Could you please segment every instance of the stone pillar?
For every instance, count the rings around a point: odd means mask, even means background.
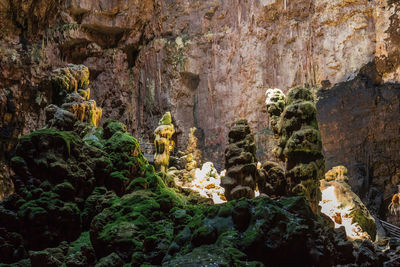
[[[289,195],[303,195],[308,201],[312,209],[316,212],[320,211],[319,202],[321,200],[320,179],[324,179],[325,161],[322,152],[322,145],[316,117],[316,109],[313,96],[310,90],[302,87],[296,87],[289,90],[288,96],[285,100],[276,89],[270,91],[269,95],[276,95],[266,100],[271,104],[267,105],[268,112],[275,122],[274,132],[279,141],[279,143],[274,152],[277,158],[284,162],[286,166],[287,191]],[[279,115],[279,119],[275,117],[281,111],[282,101],[285,102],[284,109]]]
[[[227,200],[237,199],[243,197],[254,198],[255,193],[257,170],[257,162],[255,157],[256,147],[254,141],[254,137],[251,133],[247,120],[243,119],[239,119],[233,125],[229,133],[229,143],[225,151],[225,160],[226,176],[221,178],[221,184],[225,189],[225,196]]]
[[[170,112],[166,112],[163,116],[159,122],[158,126],[154,132],[155,136],[155,148],[154,163],[157,170],[161,170],[164,174],[169,166],[169,159],[171,150],[172,151],[173,147],[171,138],[175,131],[173,126]]]

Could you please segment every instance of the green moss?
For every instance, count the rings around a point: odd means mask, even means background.
[[[68,200],[72,200],[74,197],[76,193],[76,189],[72,186],[72,184],[68,182],[64,182],[55,186],[53,189],[54,193],[55,193],[62,197],[63,199]]]
[[[49,140],[53,139],[54,140],[61,139],[65,145],[67,149],[68,155],[70,155],[72,145],[81,145],[81,140],[79,136],[74,132],[70,131],[61,131],[51,128],[45,128],[35,131],[30,134],[21,137],[20,141],[21,143],[27,141],[28,141],[38,136],[42,136],[47,137],[45,138]]]
[[[96,267],[117,267],[122,266],[124,262],[122,260],[118,255],[118,254],[114,252],[107,256],[100,259],[98,263],[97,262]]]
[[[287,105],[300,101],[309,101],[314,102],[313,94],[312,94],[311,90],[308,89],[301,86],[296,86],[298,87],[291,88],[289,91],[287,98]]]
[[[147,179],[142,177],[137,177],[139,178],[135,178],[128,186],[126,191],[129,193],[138,190],[145,190],[149,188],[149,184]]]
[[[22,157],[16,156],[11,159],[11,164],[14,166],[19,167],[24,166],[26,165],[25,161]]]
[[[129,157],[136,157],[140,159],[143,163],[147,162],[143,156],[140,150],[138,141],[133,137],[127,133],[125,133],[118,131],[109,138],[105,144],[105,148],[106,152],[110,153],[111,158],[115,163],[124,159],[129,159]]]
[[[180,194],[179,194],[171,188],[165,187],[159,189],[159,193],[157,197],[157,201],[161,204],[159,205],[163,205],[167,207],[179,206],[183,206],[184,202],[183,199]]]
[[[90,240],[90,236],[88,231],[84,232],[82,232],[80,236],[74,241],[69,244],[69,249],[67,255],[75,254],[76,253],[80,251],[83,246],[91,246]]]
[[[10,264],[6,264],[0,263],[0,267],[31,267],[31,263],[30,259],[26,259],[19,261],[15,263]]]
[[[366,216],[366,212],[360,208],[354,210],[350,212],[349,217],[353,218],[352,219],[352,223],[356,223],[357,222],[363,230],[364,231],[368,233],[373,240],[375,240],[374,239],[376,235],[376,225],[374,220],[372,216]]]
[[[108,120],[104,123],[103,127],[104,131],[104,137],[105,139],[109,139],[112,136],[117,132],[119,131],[123,133],[127,132],[127,130],[126,125],[118,121],[112,120]]]
[[[171,112],[170,114],[170,112],[166,112],[160,120],[159,123],[159,125],[168,125],[172,124]]]

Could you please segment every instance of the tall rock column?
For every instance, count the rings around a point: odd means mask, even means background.
[[[156,149],[154,157],[154,163],[157,170],[161,170],[164,174],[168,167],[169,163],[169,159],[172,148],[172,144],[171,137],[175,132],[170,112],[166,112],[163,116],[159,122],[159,125],[154,132],[155,136],[155,147]]]
[[[286,166],[287,191],[289,195],[303,195],[308,201],[312,209],[317,212],[320,210],[319,205],[319,201],[321,200],[320,181],[324,177],[325,165],[325,161],[322,152],[322,146],[321,139],[316,118],[316,108],[313,96],[310,90],[302,87],[295,87],[290,90],[285,101],[285,106],[283,112],[281,113],[274,129],[276,135],[280,142],[274,151],[277,158],[284,162]],[[282,98],[277,96],[277,103],[268,107],[268,114],[273,114],[271,109],[281,105]]]
[[[225,189],[225,196],[227,200],[237,199],[242,197],[253,198],[255,197],[255,191],[257,176],[257,162],[255,157],[256,147],[254,141],[254,137],[251,133],[247,120],[243,119],[239,119],[233,125],[228,135],[229,139],[229,143],[225,151],[225,168],[227,169],[226,176],[221,178],[221,184]]]
[[[276,134],[278,130],[277,127],[278,121],[279,123],[280,116],[284,109],[285,105],[285,96],[283,92],[279,89],[275,88],[276,89],[268,89],[265,94],[266,98],[265,102],[270,119],[270,123],[273,130],[275,134]]]

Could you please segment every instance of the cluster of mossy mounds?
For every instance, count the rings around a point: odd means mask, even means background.
[[[69,64],[67,67],[54,70],[50,77],[50,84],[53,95],[53,103],[46,108],[46,123],[50,126],[65,130],[72,130],[74,125],[77,121],[89,123],[94,126],[97,126],[102,116],[102,109],[97,106],[95,100],[90,100],[89,75],[89,69],[83,65],[77,65]]]
[[[359,233],[359,238],[366,238],[374,240],[377,232],[375,220],[370,213],[359,197],[352,191],[351,187],[348,183],[347,170],[344,166],[335,166],[325,174],[325,178],[320,181],[321,185],[320,186],[322,192],[327,189],[332,187],[334,188],[333,193],[336,199],[340,209],[345,210],[349,213],[344,215],[350,217],[352,225],[355,223],[359,225],[363,232]],[[338,218],[341,222],[342,218],[335,217],[336,221]]]
[[[277,158],[286,163],[286,169],[287,191],[289,195],[301,195],[305,196],[313,210],[317,212],[319,209],[319,202],[321,199],[321,193],[319,187],[319,180],[324,177],[325,161],[322,152],[322,144],[316,117],[316,108],[311,90],[301,87],[295,87],[290,89],[288,95],[284,100],[285,105],[283,111],[279,114],[279,119],[274,129],[275,133],[279,140],[279,143],[274,152]],[[272,110],[268,112],[278,116],[282,103],[282,94],[278,97],[270,99],[270,107]],[[276,105],[271,104],[274,100],[278,101]],[[279,105],[279,109],[274,107]]]
[[[98,266],[207,266],[271,266],[295,264],[299,262],[311,266],[329,266],[337,264],[366,263],[378,264],[385,259],[369,248],[356,248],[342,236],[320,222],[320,217],[314,214],[303,197],[292,197],[276,201],[266,197],[236,200],[220,205],[201,204],[201,199],[189,199],[172,188],[168,188],[143,157],[135,139],[127,133],[124,125],[114,121],[107,121],[103,128],[77,125],[74,132],[51,129],[42,129],[22,138],[12,161],[14,171],[15,193],[0,204],[0,262],[0,266]]]
[[[94,217],[107,207],[111,207],[122,195],[139,190],[144,190],[157,187],[161,182],[159,177],[155,175],[154,168],[148,164],[140,151],[137,140],[128,134],[124,125],[115,121],[107,121],[103,129],[87,125],[77,125],[74,131],[62,131],[52,128],[45,128],[22,137],[16,151],[16,155],[12,160],[12,167],[15,172],[13,179],[15,186],[15,193],[0,204],[0,241],[0,263],[11,263],[25,258],[29,258],[33,266],[62,266],[56,262],[66,263],[70,266],[77,266],[67,261],[82,261],[83,266],[91,266],[97,256],[87,233],[91,228],[91,223]],[[84,243],[78,250],[74,252],[74,256],[69,255],[73,243],[62,243],[62,241],[71,242],[78,239],[85,234]],[[55,252],[45,248],[59,247],[60,256],[63,260],[52,258]]]
[[[233,125],[228,133],[229,143],[225,151],[225,167],[227,171],[225,176],[221,178],[221,186],[225,188],[225,196],[227,200],[238,199],[242,197],[253,198],[255,197],[255,191],[258,172],[257,169],[257,161],[255,157],[256,150],[256,146],[254,141],[254,137],[251,133],[247,120],[243,119],[238,119]]]

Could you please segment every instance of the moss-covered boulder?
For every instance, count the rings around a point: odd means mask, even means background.
[[[112,120],[108,120],[103,124],[104,133],[103,135],[104,139],[108,139],[114,135],[115,133],[119,131],[123,133],[127,132],[127,126],[122,123],[118,121]]]

